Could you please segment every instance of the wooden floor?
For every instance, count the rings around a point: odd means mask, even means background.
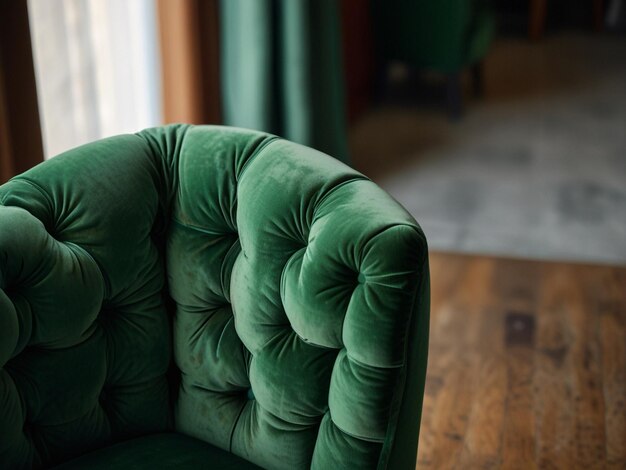
[[[479,468],[532,469],[626,469],[626,268],[504,259],[434,253],[431,257],[432,306],[429,362],[418,456],[418,469]]]

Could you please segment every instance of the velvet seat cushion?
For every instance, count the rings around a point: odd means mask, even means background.
[[[97,450],[74,459],[55,468],[55,470],[71,470],[88,469],[92,470],[119,469],[157,469],[174,468],[182,470],[187,469],[253,470],[261,468],[246,460],[197,439],[177,433],[160,433],[137,438]]]

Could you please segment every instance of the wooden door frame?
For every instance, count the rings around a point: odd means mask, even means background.
[[[13,176],[22,172],[43,161],[43,144],[38,103],[27,4],[26,0],[16,0],[14,1],[0,1],[0,184],[6,181]]]

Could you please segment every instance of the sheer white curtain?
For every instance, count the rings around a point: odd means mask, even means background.
[[[134,132],[143,128],[161,124],[160,75],[156,12],[156,0],[28,0],[38,95],[44,141],[44,154],[49,158],[65,150],[96,139],[121,133]]]

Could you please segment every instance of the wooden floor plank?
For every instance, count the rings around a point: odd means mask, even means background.
[[[433,366],[428,369],[423,406],[422,421],[421,426],[429,429],[430,433],[421,433],[419,446],[423,447],[423,452],[418,455],[418,467],[433,469],[439,465],[439,452],[442,447],[438,432],[435,432],[441,419],[442,411],[435,411],[446,407],[440,404],[446,399],[441,397],[441,392],[453,385],[456,378],[444,373],[454,367],[453,361],[457,353],[446,339],[460,335],[458,331],[446,331],[446,325],[451,323],[446,321],[446,313],[453,298],[449,293],[456,290],[462,281],[467,265],[466,259],[457,257],[453,258],[443,256],[431,258],[430,262],[431,274],[431,304],[439,305],[437,309],[431,309],[431,329],[436,326],[441,333],[436,340],[430,342],[430,352],[435,354],[428,360]]]
[[[626,468],[626,267],[600,266],[516,260],[435,253],[431,255],[432,300],[431,317],[431,343],[417,468],[546,468]]]
[[[537,351],[533,381],[535,397],[534,403],[535,421],[535,438],[538,444],[536,457],[538,466],[543,469],[551,469],[574,468],[576,451],[574,438],[575,426],[573,387],[571,380],[571,349],[570,345],[572,341],[568,316],[567,299],[570,280],[567,268],[550,266],[544,266],[542,288],[537,310],[537,338],[536,347]]]
[[[593,468],[601,462],[606,464],[606,438],[605,433],[603,383],[601,364],[601,340],[599,336],[599,317],[594,300],[599,292],[587,290],[585,271],[591,269],[596,276],[600,273],[596,270],[578,266],[572,269],[572,287],[569,291],[568,300],[568,306],[569,322],[572,326],[572,336],[573,362],[572,367],[575,384],[575,403],[574,410],[576,418],[576,465],[580,468]]]
[[[604,405],[604,419],[605,451],[607,463],[607,468],[618,469],[626,469],[626,446],[624,442],[626,434],[626,369],[626,307],[626,271],[620,270],[602,270],[593,277],[589,271],[583,280],[587,296],[594,301],[593,311],[599,323],[600,351],[600,365],[603,382],[602,393]]]
[[[492,262],[487,260],[465,261],[461,264],[450,263],[451,268],[444,267],[440,272],[435,264],[433,282],[440,278],[448,280],[455,294],[438,300],[437,292],[432,298],[441,306],[433,316],[430,324],[442,332],[430,345],[436,365],[431,369],[434,373],[427,376],[427,387],[425,401],[425,413],[432,413],[427,426],[433,431],[433,435],[425,435],[422,443],[427,449],[428,459],[423,459],[420,463],[423,468],[452,468],[463,452],[463,444],[474,393],[475,379],[473,372],[478,363],[477,354],[480,337],[479,330],[481,322],[482,310],[473,308],[476,298],[484,299],[489,290],[479,281],[491,270]],[[462,312],[465,318],[458,322],[459,312]],[[449,269],[455,270],[452,274]]]
[[[535,315],[538,292],[539,265],[516,262],[497,262],[498,272],[495,279],[494,290],[497,297],[497,307],[501,312],[504,325],[504,334],[505,354],[503,358],[506,364],[507,376],[506,389],[502,391],[505,395],[505,423],[503,431],[502,456],[502,467],[513,469],[536,469],[535,461],[534,416],[532,412],[533,399],[532,380],[534,368],[536,325]]]

